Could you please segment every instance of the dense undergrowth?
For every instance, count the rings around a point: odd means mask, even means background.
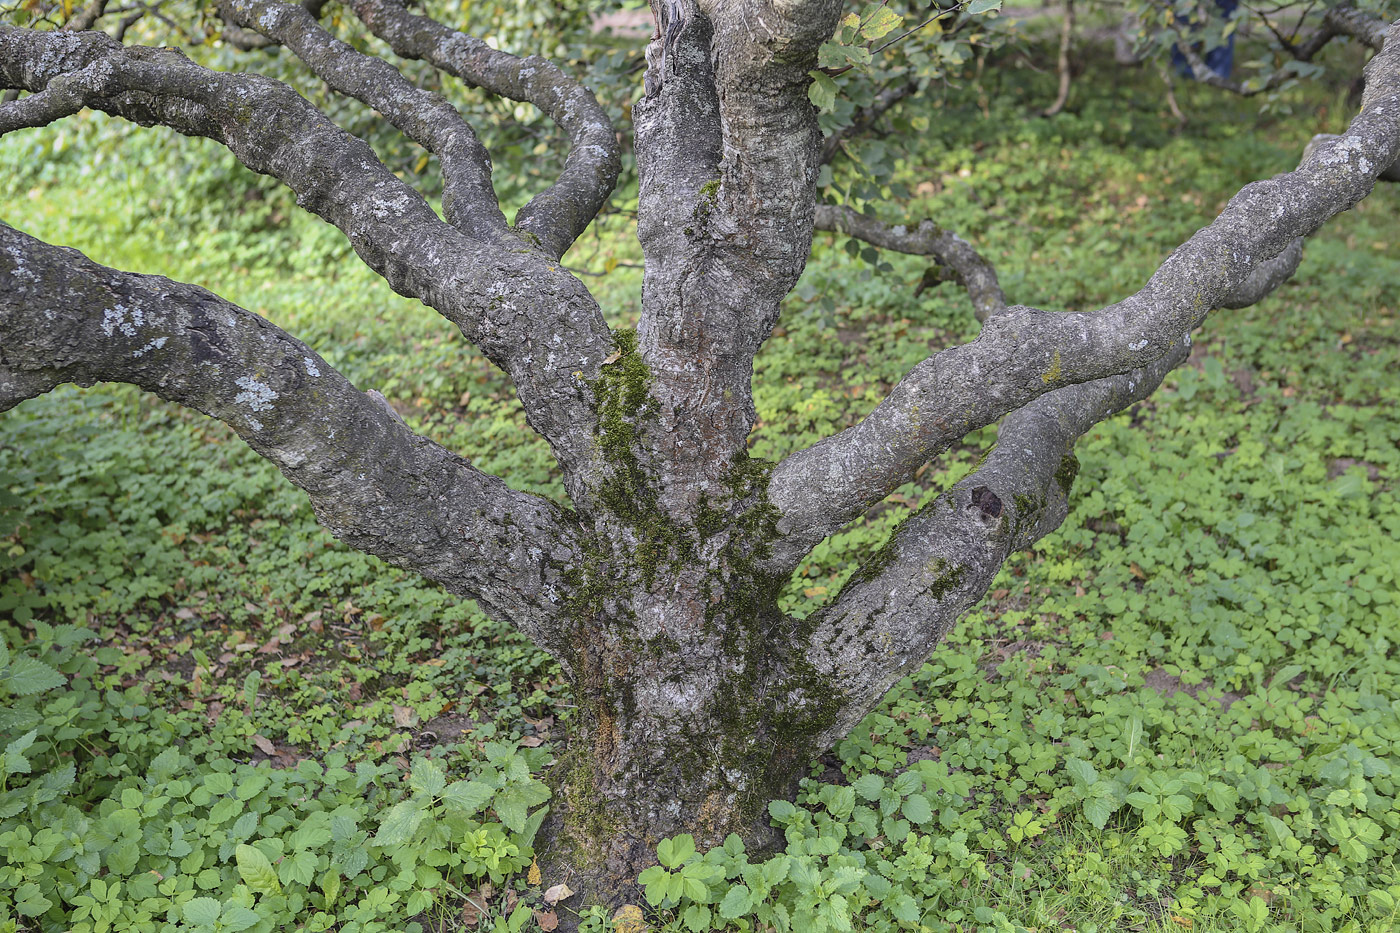
[[[1396,191],[1384,188],[1311,241],[1299,276],[1258,308],[1213,315],[1188,364],[1153,397],[1082,440],[1073,511],[1061,530],[1009,563],[984,601],[920,670],[814,769],[798,800],[769,807],[790,842],[784,854],[751,863],[737,840],[706,854],[669,841],[642,883],[653,929],[1384,931],[1400,919],[1400,609],[1400,407]],[[0,930],[105,931],[532,929],[571,907],[532,866],[530,839],[549,802],[541,778],[570,711],[556,668],[521,638],[436,588],[343,547],[317,528],[302,496],[220,425],[123,387],[65,388],[0,417],[0,771]],[[203,283],[300,335],[362,387],[382,390],[416,427],[522,488],[559,496],[544,444],[527,430],[508,385],[443,322],[375,281],[335,234],[207,144],[88,117],[0,141],[0,164],[23,167],[0,182],[4,220],[109,264]],[[1243,182],[1291,168],[1310,134],[1341,129],[1348,112],[1343,81],[1290,91],[1274,114],[1197,87],[1180,90],[1192,124],[1178,135],[1152,75],[1095,65],[1058,118],[1027,116],[1050,97],[1050,80],[1009,55],[978,82],[927,108],[930,129],[898,176],[915,193],[911,206],[983,247],[1013,300],[1062,309],[1093,308],[1130,292]],[[922,265],[901,256],[870,263],[821,235],[808,270],[757,365],[755,455],[776,459],[854,421],[931,349],[975,333],[966,297],[950,285],[914,296]],[[986,430],[813,553],[783,597],[798,615],[820,606],[911,507],[970,467],[995,434]],[[618,324],[636,321],[637,245],[617,215],[570,253]]]

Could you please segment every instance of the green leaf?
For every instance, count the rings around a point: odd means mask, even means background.
[[[1103,829],[1109,819],[1118,808],[1114,801],[1110,798],[1094,796],[1086,799],[1083,804],[1083,809],[1086,817],[1096,829]]]
[[[830,112],[834,107],[837,94],[837,85],[830,77],[820,72],[814,71],[809,74],[814,79],[808,90],[809,101],[821,112]]]
[[[197,925],[212,926],[219,920],[222,910],[220,902],[213,898],[207,897],[195,897],[186,902],[182,908],[183,917],[186,922]]]
[[[389,809],[385,815],[374,838],[374,843],[379,846],[395,846],[408,842],[413,836],[426,814],[421,804],[415,798],[400,802]]]
[[[973,0],[967,7],[967,13],[970,15],[981,15],[989,12],[1001,10],[1002,0]]]
[[[770,802],[768,808],[771,817],[781,823],[786,822],[792,818],[797,811],[796,806],[788,801],[779,799]]]
[[[521,785],[508,785],[497,793],[493,802],[493,807],[499,820],[513,832],[519,833],[524,830],[528,817],[528,810],[531,797]]]
[[[884,779],[878,774],[866,773],[851,784],[855,791],[863,798],[868,801],[877,801],[885,787]]]
[[[684,884],[683,891],[684,897],[694,902],[702,902],[706,900],[708,895],[708,889],[704,882],[697,878],[689,875],[682,875]]]
[[[895,918],[904,923],[911,924],[916,923],[920,918],[920,912],[917,903],[913,897],[906,893],[900,893],[889,907],[891,913]]]
[[[901,811],[904,818],[917,825],[922,825],[928,822],[932,817],[932,809],[926,797],[921,794],[913,794],[904,800]]]
[[[67,677],[41,661],[25,656],[14,658],[4,673],[0,673],[0,685],[17,695],[26,696],[62,686],[67,683]]]
[[[735,885],[729,889],[719,904],[718,909],[721,917],[731,920],[747,915],[751,908],[751,892],[749,888],[743,885]]]
[[[441,800],[449,807],[463,811],[464,815],[473,815],[483,808],[495,794],[495,789],[479,780],[461,780],[448,785],[441,792]]]
[[[682,864],[695,853],[694,837],[689,834],[682,834],[670,839],[664,839],[659,843],[657,848],[658,858],[661,864],[669,868],[676,868]]]
[[[255,893],[269,895],[280,893],[281,887],[275,872],[267,856],[261,850],[249,845],[239,844],[235,852],[236,865],[240,876],[249,889]]]
[[[232,905],[226,907],[221,920],[223,929],[232,933],[236,933],[254,926],[261,922],[261,918],[255,910],[246,906]]]
[[[415,791],[435,797],[444,791],[446,784],[446,775],[443,766],[437,762],[430,759],[420,759],[414,763],[410,776],[410,785]]]
[[[860,31],[862,36],[869,40],[879,39],[904,23],[902,17],[887,6],[882,6],[862,25]]]
[[[1083,788],[1091,787],[1099,780],[1097,772],[1090,763],[1074,757],[1068,757],[1066,761],[1066,768],[1077,785]]]
[[[27,883],[20,886],[16,892],[15,907],[21,915],[28,917],[36,917],[42,915],[53,906],[53,902],[43,895],[39,885],[32,883]]]

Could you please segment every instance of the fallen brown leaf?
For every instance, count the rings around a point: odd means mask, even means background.
[[[543,898],[546,903],[551,906],[572,896],[575,892],[564,883],[560,883],[551,887],[544,892]]]

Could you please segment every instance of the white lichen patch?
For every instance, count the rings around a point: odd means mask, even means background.
[[[1349,135],[1337,140],[1330,149],[1320,157],[1320,162],[1325,165],[1345,164],[1353,153],[1360,155],[1364,146],[1363,140],[1359,137]],[[1360,160],[1362,171],[1368,171],[1368,161],[1363,156]]]
[[[272,409],[272,402],[278,397],[276,392],[267,385],[247,376],[237,378],[236,384],[244,390],[235,397],[235,403],[248,405],[253,411],[267,411]],[[257,429],[261,429],[260,424]]]
[[[138,350],[134,351],[133,356],[139,357],[154,349],[161,349],[166,343],[169,338],[162,336],[150,341]]]
[[[119,303],[112,308],[103,310],[102,328],[105,334],[110,337],[119,332],[125,336],[132,337],[136,336],[137,328],[144,323],[144,311],[140,308],[129,308]]]
[[[13,259],[15,264],[14,273],[16,277],[22,276],[32,281],[39,282],[39,276],[31,270],[26,267],[23,254],[18,246],[11,245],[7,248],[7,252]]]
[[[1128,345],[1128,349],[1135,352],[1146,348],[1149,342],[1146,338]]]
[[[310,357],[304,357],[304,366],[307,374],[313,377],[319,377],[321,374],[314,359]]]

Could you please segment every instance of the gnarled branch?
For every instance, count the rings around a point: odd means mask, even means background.
[[[914,255],[928,256],[937,264],[950,270],[959,283],[968,291],[978,320],[983,321],[1006,308],[1005,298],[994,269],[969,243],[950,231],[940,228],[930,220],[923,220],[911,229],[908,225],[889,225],[845,206],[822,204],[817,207],[815,225],[817,229],[845,234],[881,248]]]
[[[280,43],[277,39],[241,25],[235,22],[221,10],[221,14],[225,19],[225,25],[220,37],[235,48],[244,52],[273,47]],[[319,20],[328,0],[300,0],[299,5],[314,19]]]
[[[570,136],[572,147],[557,181],[519,210],[515,226],[537,238],[544,253],[557,260],[590,224],[613,190],[620,167],[616,130],[592,93],[551,61],[533,56],[524,59],[493,49],[483,41],[454,30],[430,18],[409,13],[397,0],[351,0],[350,5],[369,29],[402,57],[422,60],[492,94],[535,105]]]
[[[927,656],[960,616],[983,596],[1010,553],[1027,547],[1060,525],[1068,511],[1067,498],[1078,467],[1071,451],[1077,438],[1096,424],[1154,392],[1167,373],[1187,357],[1186,341],[1144,369],[1060,390],[1040,398],[1004,419],[996,446],[978,468],[908,518],[876,556],[859,570],[816,621],[805,659],[832,682],[847,685],[842,701],[851,712],[833,724],[825,738],[833,742],[852,728],[867,707]],[[893,664],[870,664],[871,652],[892,660]]]
[[[440,96],[416,86],[385,60],[362,53],[334,37],[320,26],[315,16],[299,5],[275,0],[223,0],[221,12],[234,23],[259,32],[290,50],[335,90],[357,99],[380,113],[409,138],[440,158],[443,177],[443,211],[448,221],[470,235],[499,241],[509,233],[492,187],[490,157],[472,130],[454,107]]]
[[[560,569],[576,553],[558,509],[545,499],[516,491],[442,447],[410,431],[384,402],[358,390],[314,351],[261,318],[202,289],[159,277],[123,272],[98,265],[75,250],[49,245],[0,223],[0,412],[70,381],[84,385],[107,381],[130,383],[225,422],[309,495],[319,521],[349,545],[445,584],[451,591],[478,599],[547,648],[557,643],[558,603],[565,591]]]

